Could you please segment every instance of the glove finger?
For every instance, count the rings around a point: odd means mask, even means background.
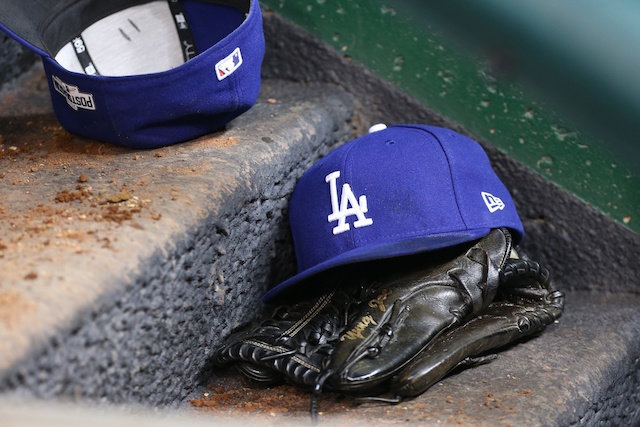
[[[378,286],[376,297],[370,300],[350,323],[333,353],[328,368],[333,373],[327,382],[331,389],[354,393],[371,393],[388,381],[403,366],[422,351],[432,339],[449,329],[464,322],[469,316],[485,307],[493,300],[499,283],[499,271],[509,255],[511,248],[511,238],[505,229],[496,229],[461,255],[440,265],[430,267],[416,273],[404,273]]]
[[[333,291],[316,299],[278,308],[273,314],[263,319],[259,325],[232,335],[223,348],[217,351],[214,360],[216,365],[224,367],[234,363],[239,371],[253,380],[268,384],[278,381],[279,377],[292,384],[305,389],[313,388],[324,370],[327,359],[334,347],[333,342],[337,340],[346,323],[344,314],[351,297],[344,292]]]
[[[495,301],[478,316],[473,318],[461,326],[451,330],[439,337],[415,359],[404,368],[401,373],[395,376],[390,383],[390,391],[397,396],[417,396],[439,381],[457,367],[464,366],[465,362],[488,352],[518,341],[543,330],[548,325],[560,318],[564,305],[564,294],[549,281],[548,271],[541,269],[538,263],[521,260],[509,260],[505,266],[509,280],[517,281],[520,287],[541,287],[546,293],[542,299],[524,300],[518,296],[516,302],[505,300]]]
[[[284,376],[280,373],[271,368],[254,363],[244,362],[239,361],[235,365],[236,369],[245,376],[250,379],[268,386],[282,383],[284,380]]]

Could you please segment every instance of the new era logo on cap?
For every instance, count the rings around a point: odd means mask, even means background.
[[[500,198],[486,192],[481,192],[481,196],[482,196],[485,203],[490,212],[493,213],[497,211],[505,208],[505,205]]]
[[[488,234],[492,228],[508,227],[517,243],[523,238],[524,231],[510,194],[494,172],[484,151],[478,143],[449,129],[420,125],[374,126],[371,133],[351,141],[334,150],[311,167],[300,179],[290,199],[289,216],[298,265],[298,273],[269,291],[263,298],[266,302],[293,286],[304,286],[304,280],[326,270],[348,264],[435,250],[476,240]]]

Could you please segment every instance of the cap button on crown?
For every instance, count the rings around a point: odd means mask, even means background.
[[[387,127],[386,125],[382,123],[379,123],[374,125],[369,128],[369,133],[372,133],[386,129]]]

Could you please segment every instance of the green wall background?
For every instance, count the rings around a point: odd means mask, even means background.
[[[637,174],[639,169],[614,147],[552,109],[536,92],[506,76],[496,77],[495,68],[483,57],[471,53],[438,29],[395,8],[377,0],[364,2],[327,0],[263,0],[263,5],[303,28],[435,110],[491,144],[634,232],[640,234],[640,181]]]

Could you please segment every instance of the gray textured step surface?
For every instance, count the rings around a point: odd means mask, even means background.
[[[465,370],[444,379],[420,396],[397,405],[367,404],[356,406],[331,394],[322,395],[318,404],[323,425],[379,425],[411,424],[430,425],[520,426],[636,425],[640,420],[640,374],[638,370],[640,351],[640,297],[635,295],[569,292],[566,297],[566,307],[563,317],[539,336],[499,352],[496,361]],[[295,413],[288,413],[284,420],[303,422],[308,419],[307,407]],[[211,383],[214,387],[217,381],[212,378]]]
[[[321,395],[319,401],[320,425],[336,425],[363,426],[369,425],[488,426],[590,426],[594,425],[627,426],[637,425],[640,417],[638,357],[640,344],[637,339],[640,329],[639,297],[635,295],[612,295],[584,292],[569,292],[567,296],[566,310],[559,323],[550,327],[541,335],[500,352],[494,362],[469,369],[447,377],[420,396],[396,405],[374,404],[355,405],[348,399],[342,399],[332,394]],[[163,414],[123,412],[117,408],[81,408],[0,400],[0,413],[10,426],[40,425],[45,421],[50,425],[81,426],[98,417],[103,425],[141,425],[198,426],[207,423],[218,425],[309,425],[308,405],[293,407],[292,402],[300,401],[299,392],[294,397],[290,388],[281,387],[274,394],[282,396],[276,405],[287,407],[287,412],[277,411],[277,418],[268,412],[274,405],[260,405],[261,388],[253,387],[254,403],[263,410],[228,411],[226,407],[206,412],[197,411],[188,404],[177,414]],[[237,386],[243,396],[251,386],[245,381],[238,381]],[[214,389],[219,385],[218,380],[214,376],[208,380]],[[225,388],[229,386],[228,377],[239,378],[239,374],[226,374]],[[205,388],[199,392],[201,398],[203,392],[216,393],[211,389]]]
[[[260,297],[271,285],[293,271],[288,225],[284,219],[288,198],[299,175],[333,145],[352,137],[352,99],[342,91],[330,85],[311,85],[266,81],[258,104],[224,131],[192,142],[150,151],[133,151],[71,136],[60,128],[51,112],[43,71],[39,67],[12,90],[8,87],[0,98],[0,347],[0,390],[25,390],[37,396],[81,397],[113,401],[164,404],[181,401],[193,387],[206,358],[232,328],[260,310]]]

